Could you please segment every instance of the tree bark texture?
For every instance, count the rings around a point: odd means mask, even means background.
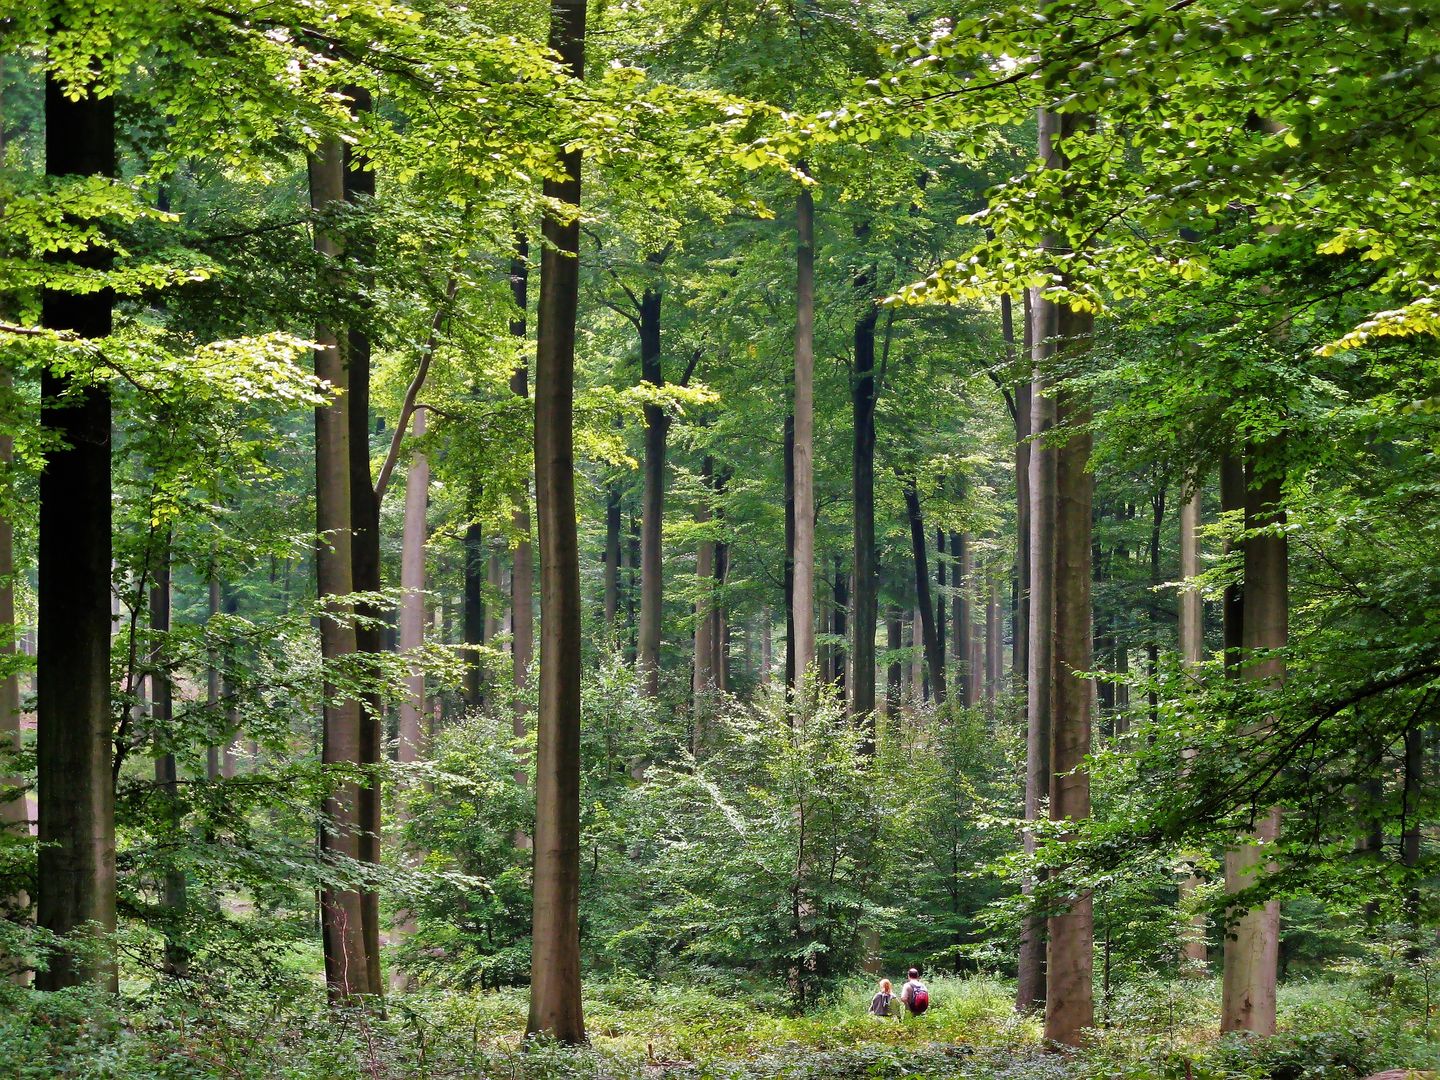
[[[1203,599],[1198,589],[1184,588],[1179,595],[1179,643],[1182,662],[1191,668],[1202,663],[1204,652]],[[1185,581],[1193,581],[1200,572],[1198,536],[1202,513],[1203,491],[1197,480],[1189,498],[1182,505],[1180,515],[1180,574]],[[1206,918],[1198,914],[1191,921],[1189,936],[1182,947],[1185,960],[1195,964],[1204,964],[1208,958],[1205,936]],[[1200,883],[1198,877],[1192,873],[1180,883],[1179,890],[1182,902],[1193,893]],[[1193,752],[1187,752],[1187,757],[1193,757]]]
[[[463,540],[464,571],[463,576],[463,617],[464,643],[469,646],[480,646],[488,640],[486,632],[488,619],[485,589],[487,566],[487,555],[482,526],[477,522],[471,522],[466,529]],[[479,708],[483,703],[484,686],[482,664],[477,654],[467,654],[464,693],[465,704],[471,708]]]
[[[48,367],[41,376],[41,428],[54,447],[46,456],[39,483],[37,698],[38,925],[63,939],[113,933],[116,907],[113,755],[109,671],[111,623],[111,402],[104,384],[86,386]],[[47,77],[45,88],[45,171],[50,177],[115,175],[114,97],[68,100],[62,86]],[[113,294],[108,290],[79,295],[48,290],[42,294],[42,325],[86,338],[102,338],[111,333]],[[39,989],[54,990],[91,982],[116,991],[117,977],[112,950],[69,949],[63,941],[35,982]],[[92,268],[109,267],[109,252],[99,246],[68,258]]]
[[[526,735],[524,693],[534,653],[534,554],[531,536],[530,499],[527,484],[515,492],[515,504],[512,513],[512,528],[518,538],[512,554],[511,597],[511,625],[514,697],[513,704],[513,733],[518,740]],[[510,284],[518,315],[511,320],[509,328],[521,351],[522,358],[513,370],[510,384],[512,393],[529,401],[528,362],[523,359],[528,295],[528,245],[523,237],[517,237],[516,253],[511,263]]]
[[[424,646],[425,612],[425,579],[426,523],[429,482],[429,468],[427,455],[418,451],[412,454],[406,480],[401,557],[401,596],[399,608],[399,648],[402,653],[409,653]],[[414,668],[406,678],[406,692],[399,704],[397,757],[401,763],[411,764],[423,758],[424,735],[421,718],[424,713],[424,677],[422,672]],[[417,439],[425,435],[427,424],[427,410],[422,406],[414,410],[411,430]]]
[[[1240,678],[1258,688],[1276,688],[1285,680],[1284,658],[1272,655],[1256,661],[1256,655],[1285,648],[1288,638],[1288,542],[1285,534],[1281,466],[1284,444],[1279,440],[1246,448],[1244,520],[1247,532],[1275,527],[1275,531],[1245,537],[1242,650],[1245,664]],[[1221,1031],[1247,1031],[1268,1035],[1276,1030],[1276,986],[1279,952],[1280,905],[1271,900],[1259,907],[1245,910],[1226,934]],[[1280,816],[1278,808],[1267,812],[1257,823],[1253,835],[1225,852],[1226,891],[1233,893],[1255,885],[1270,863],[1265,849],[1279,837]]]
[[[638,662],[647,696],[658,697],[663,611],[663,526],[667,441],[670,420],[664,409],[657,405],[647,403],[644,407],[645,426],[641,526],[641,599]],[[640,300],[639,320],[642,381],[656,388],[664,385],[661,351],[661,313],[662,293],[654,286],[643,291]]]
[[[875,666],[875,629],[878,613],[878,576],[877,572],[874,492],[876,383],[875,376],[876,327],[878,311],[872,299],[868,273],[856,275],[856,294],[863,308],[854,330],[854,381],[852,395],[853,440],[852,461],[852,514],[854,587],[851,652],[853,667],[851,694],[851,714],[862,729],[862,745],[873,750],[875,733],[873,714],[876,706]],[[867,226],[858,236],[863,239],[868,232]]]
[[[546,1033],[560,1042],[577,1046],[585,1041],[580,978],[579,907],[580,879],[580,760],[581,602],[574,476],[573,421],[575,335],[579,282],[579,211],[581,192],[581,154],[573,149],[562,157],[563,177],[544,181],[546,199],[573,208],[574,217],[564,221],[545,217],[537,329],[535,456],[540,553],[542,636],[537,734],[531,994],[527,1034]],[[583,79],[586,0],[553,0],[549,44],[574,79]]]
[[[904,496],[910,527],[917,593],[917,614],[919,618],[925,658],[933,694],[936,702],[944,702],[946,694],[944,646],[939,636],[930,590],[930,581],[927,562],[928,538],[915,482],[912,478],[904,484]]]

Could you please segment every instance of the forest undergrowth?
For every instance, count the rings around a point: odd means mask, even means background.
[[[597,1080],[818,1080],[822,1078],[1013,1080],[1346,1080],[1394,1069],[1440,1069],[1440,1024],[1422,986],[1355,979],[1296,980],[1280,990],[1280,1034],[1270,1038],[1218,1034],[1214,1021],[1220,988],[1211,980],[1138,980],[1118,988],[1101,1004],[1100,1023],[1086,1049],[1066,1056],[1045,1050],[1039,1020],[1014,1013],[1012,985],[990,978],[936,978],[931,1011],[919,1018],[889,1021],[868,1016],[869,983],[855,979],[800,1016],[787,1011],[784,992],[740,985],[675,985],[628,977],[590,984],[585,1001],[590,1044],[579,1050],[541,1042],[522,1044],[528,997],[523,989],[479,993],[417,992],[390,999],[386,1016],[327,1010],[305,995],[248,993],[205,1000],[191,993],[152,994],[118,1011],[82,991],[9,1001],[0,1013],[0,1077],[117,1080],[192,1078],[319,1080],[368,1077],[436,1080],[590,1078]]]

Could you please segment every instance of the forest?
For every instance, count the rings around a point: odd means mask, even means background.
[[[601,1078],[605,1080],[1354,1080],[1440,1071],[1440,2],[1431,0],[317,0],[18,0],[0,14],[0,1078]]]

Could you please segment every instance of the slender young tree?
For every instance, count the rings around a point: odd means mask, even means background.
[[[1204,618],[1203,599],[1198,589],[1185,587],[1179,595],[1179,644],[1182,663],[1193,669],[1202,662],[1204,653]],[[1198,538],[1203,506],[1203,491],[1197,478],[1189,498],[1182,504],[1179,521],[1180,547],[1180,573],[1183,580],[1192,581],[1200,574],[1200,567]],[[1206,920],[1202,914],[1192,918],[1189,935],[1182,948],[1185,958],[1193,964],[1204,964],[1208,958],[1205,936]],[[1193,893],[1200,883],[1193,871],[1179,886],[1182,901]]]
[[[37,693],[38,924],[62,941],[35,982],[40,989],[53,990],[94,982],[114,992],[118,977],[111,948],[70,947],[69,940],[114,932],[116,920],[115,816],[109,668],[111,625],[111,403],[104,383],[84,384],[49,366],[41,374],[41,426],[52,447],[45,457],[39,488]],[[45,86],[45,161],[50,178],[116,175],[114,99],[90,92],[72,99],[67,88],[48,75]],[[102,338],[111,333],[113,294],[107,290],[75,294],[51,289],[42,294],[42,325],[85,338]],[[110,264],[103,241],[68,259],[97,270]]]
[[[796,317],[794,362],[793,487],[794,495],[792,560],[793,564],[792,635],[790,642],[795,684],[800,685],[808,668],[816,661],[815,608],[815,504],[814,481],[814,205],[809,187],[802,186],[796,198]]]
[[[574,355],[579,276],[579,212],[581,192],[581,152],[569,149],[561,158],[563,176],[545,180],[544,193],[551,205],[567,207],[565,220],[545,216],[537,329],[535,452],[541,571],[542,636],[537,734],[531,994],[527,1034],[545,1033],[566,1044],[584,1043],[579,944],[581,604],[575,494],[573,436]],[[549,44],[575,80],[583,80],[586,0],[553,0]]]
[[[939,635],[934,606],[932,602],[927,559],[928,539],[916,483],[912,477],[905,481],[903,493],[910,527],[917,594],[917,614],[923,646],[923,652],[933,694],[936,702],[944,702],[946,695],[945,655],[943,643]]]
[[[705,715],[709,707],[709,700],[716,687],[715,670],[716,645],[715,638],[715,621],[712,615],[712,589],[715,573],[715,542],[707,532],[698,543],[696,562],[696,583],[699,589],[695,610],[695,622],[692,691],[692,750],[698,752],[703,743]],[[703,495],[694,515],[697,524],[708,525],[712,517],[708,498]],[[713,460],[707,456],[702,463],[702,478],[707,488],[713,476]]]
[[[871,298],[868,272],[857,274],[854,286],[862,309],[854,330],[854,374],[852,396],[853,441],[852,472],[853,575],[854,583],[851,653],[853,660],[851,713],[863,730],[862,746],[873,748],[875,732],[873,715],[876,705],[875,626],[878,614],[874,490],[876,384],[875,367],[877,308]],[[864,224],[856,229],[857,240],[867,239],[870,227]]]
[[[169,673],[164,670],[163,639],[171,630],[172,593],[171,546],[168,536],[162,546],[149,599],[150,627],[158,639],[151,655],[150,690],[151,719],[157,743],[154,756],[154,776],[157,789],[167,804],[168,823],[173,829],[179,826],[179,779],[175,754],[168,743],[174,718],[174,688]],[[170,866],[163,875],[160,897],[166,928],[163,967],[168,976],[183,977],[188,973],[189,953],[177,938],[177,930],[183,923],[187,901],[187,880],[183,870]]]
[[[530,498],[526,485],[516,492],[511,526],[517,538],[512,555],[511,594],[511,623],[514,697],[513,708],[513,733],[518,740],[526,735],[524,692],[534,652],[534,554],[531,537]],[[517,237],[515,254],[511,262],[509,278],[517,313],[511,320],[509,328],[522,354],[512,373],[510,386],[512,393],[529,402],[529,380],[528,361],[524,359],[528,294],[528,244],[523,236]]]
[[[663,407],[648,402],[644,407],[645,424],[641,524],[641,589],[637,663],[642,675],[645,693],[652,698],[658,695],[664,594],[663,575],[663,535],[667,442],[670,419]],[[659,388],[665,383],[661,354],[661,309],[663,294],[656,284],[644,290],[638,301],[637,327],[639,332],[642,381]]]
[[[426,522],[429,482],[429,465],[426,453],[416,452],[412,456],[406,479],[401,555],[401,595],[399,607],[399,647],[402,653],[418,649],[424,644],[426,578],[425,574]],[[402,763],[413,763],[421,759],[423,736],[421,718],[424,712],[424,676],[419,670],[413,670],[406,678],[406,693],[399,703],[398,741],[397,756]],[[427,426],[427,410],[422,406],[415,409],[412,420],[412,432],[417,439],[424,436]]]
[[[607,486],[606,515],[606,532],[604,588],[604,619],[607,630],[613,632],[619,609],[622,516],[621,492],[617,483]]]

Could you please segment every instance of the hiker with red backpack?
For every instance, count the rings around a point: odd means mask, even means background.
[[[928,990],[920,980],[918,970],[912,967],[908,970],[907,979],[902,988],[900,995],[900,1000],[906,1007],[910,1016],[917,1016],[925,1012],[928,1008],[930,995]]]

